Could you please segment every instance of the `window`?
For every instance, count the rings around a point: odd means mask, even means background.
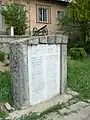
[[[36,21],[40,23],[51,23],[51,7],[49,6],[37,5],[36,9],[37,7],[36,17],[37,15],[37,20]]]
[[[61,18],[65,16],[65,11],[57,11],[57,17]]]

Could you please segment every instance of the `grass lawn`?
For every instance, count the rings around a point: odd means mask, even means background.
[[[85,98],[90,99],[90,59],[88,59],[82,62],[83,61],[70,60],[69,58],[68,63],[68,82],[67,82],[69,87],[73,89],[74,90],[75,90],[80,93],[80,97],[83,98]]]
[[[0,102],[11,102],[11,82],[10,73],[9,72],[5,72],[4,74],[4,72],[0,72]]]

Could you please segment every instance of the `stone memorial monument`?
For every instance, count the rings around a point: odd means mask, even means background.
[[[67,41],[68,37],[66,36],[61,35],[58,35],[54,36],[40,36],[27,38],[19,40],[12,41],[10,44],[11,64],[11,73],[13,89],[13,100],[15,105],[19,108],[26,107],[41,103],[54,97],[58,95],[64,94],[65,90],[66,92],[67,72]]]

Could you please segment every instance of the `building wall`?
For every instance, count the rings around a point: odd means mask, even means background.
[[[67,8],[63,5],[59,4],[51,3],[47,1],[46,2],[44,1],[31,0],[30,3],[30,26],[31,32],[33,28],[36,27],[39,29],[41,27],[45,25],[47,25],[47,27],[50,35],[51,34],[52,34],[56,32],[56,27],[57,29],[56,23],[57,15],[57,11],[61,11],[66,9]],[[37,23],[36,20],[36,4],[44,5],[48,5],[51,6],[51,24]]]
[[[36,27],[38,29],[44,26],[44,25],[48,25],[47,26],[49,33],[50,34],[52,34],[56,32],[57,27],[56,23],[57,15],[57,11],[62,11],[66,9],[66,6],[61,4],[56,3],[52,3],[48,1],[38,0],[29,0],[28,4],[27,1],[28,0],[4,0],[4,3],[15,3],[22,4],[26,6],[26,10],[29,11],[27,13],[28,21],[28,25],[27,34],[29,34],[28,30],[29,31],[32,32],[33,28]],[[41,23],[37,23],[36,20],[36,4],[44,5],[52,7],[51,8],[51,23],[47,24]]]
[[[27,4],[26,0],[3,0],[3,4],[2,2],[3,5],[11,3],[20,4],[27,6],[26,7],[27,12],[28,10],[27,15],[28,19],[29,17],[29,13],[28,8],[29,4]],[[3,21],[2,25],[4,30],[6,30],[7,26],[8,27],[5,23],[5,22],[4,18]],[[29,25],[30,27],[29,22],[28,20],[28,24],[27,22],[28,26],[28,28],[26,32],[29,31]]]

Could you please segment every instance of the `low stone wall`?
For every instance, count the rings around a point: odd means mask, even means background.
[[[10,42],[10,51],[11,59],[10,64],[11,62],[11,73],[13,89],[13,100],[15,105],[19,108],[29,107],[30,106],[41,103],[54,97],[57,95],[60,95],[65,93],[67,86],[67,42],[67,36],[59,35],[55,35],[57,36],[47,36],[37,37],[33,37],[17,40]]]
[[[9,53],[9,43],[14,40],[18,40],[22,38],[28,38],[30,36],[12,36],[4,35],[0,35],[0,51],[5,51],[3,52]]]

